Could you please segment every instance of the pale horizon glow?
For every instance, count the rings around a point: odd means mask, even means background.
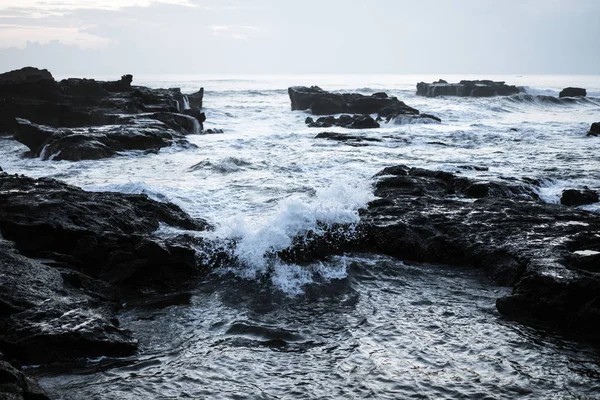
[[[594,74],[600,72],[600,25],[596,21],[600,11],[598,0],[420,0],[374,0],[368,3],[351,3],[341,0],[305,0],[301,3],[276,0],[2,0],[0,4],[0,71],[33,65],[60,73],[66,71],[94,74],[128,71],[146,74],[187,73],[191,74],[302,73],[390,73],[427,74],[442,71],[449,73],[499,74]]]

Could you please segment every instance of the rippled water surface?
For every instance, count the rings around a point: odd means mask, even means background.
[[[193,295],[190,305],[169,307],[161,310],[129,309],[122,314],[123,325],[136,331],[142,341],[140,355],[132,359],[91,363],[78,374],[42,378],[42,384],[62,399],[109,398],[172,398],[339,399],[346,398],[413,399],[553,399],[594,397],[600,393],[598,354],[593,350],[502,319],[495,310],[495,298],[507,293],[507,289],[496,287],[475,271],[433,266],[412,266],[384,257],[349,255],[331,260],[331,265],[344,266],[348,277],[310,286],[304,295],[292,298],[273,290],[270,285],[245,283],[230,277],[219,277],[200,285]]]
[[[592,122],[600,121],[600,76],[331,76],[173,77],[134,77],[134,83],[156,87],[181,87],[186,94],[205,86],[206,128],[223,128],[224,134],[187,136],[197,148],[168,147],[157,154],[127,153],[107,160],[75,162],[23,158],[24,146],[8,138],[0,138],[0,166],[7,172],[58,178],[85,189],[145,193],[157,200],[174,202],[194,216],[205,218],[217,227],[208,235],[237,240],[236,255],[243,264],[218,271],[192,293],[190,303],[157,310],[128,306],[121,316],[124,326],[133,330],[142,343],[139,356],[124,360],[95,360],[75,370],[40,370],[43,385],[58,399],[195,397],[202,398],[452,398],[532,398],[600,398],[598,356],[593,350],[501,318],[495,308],[495,300],[509,291],[496,287],[476,272],[432,266],[411,266],[385,258],[350,255],[311,266],[286,265],[266,256],[289,245],[293,237],[316,227],[318,223],[358,223],[358,210],[372,200],[372,176],[384,167],[399,164],[445,170],[482,180],[537,179],[539,195],[548,202],[558,202],[562,189],[588,187],[600,191],[600,140],[585,136]],[[376,129],[352,132],[338,127],[326,129],[382,139],[361,148],[314,137],[323,130],[305,127],[306,112],[289,110],[288,86],[316,84],[327,90],[369,94],[383,90],[423,112],[439,116],[443,123],[405,125],[394,121]],[[481,99],[416,97],[415,83],[440,79],[452,80],[490,78],[525,87],[527,94]],[[569,102],[548,99],[569,85],[588,88],[588,98]],[[160,235],[172,235],[171,228],[161,227]]]

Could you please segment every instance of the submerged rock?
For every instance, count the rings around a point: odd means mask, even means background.
[[[307,118],[306,122],[310,128],[326,128],[334,126],[342,127],[352,129],[368,129],[379,128],[380,124],[373,119],[370,115],[356,115],[352,116],[348,115],[342,115],[338,118],[331,116],[325,117],[321,117],[314,121],[311,118]]]
[[[569,206],[579,206],[583,205],[592,204],[600,201],[598,193],[592,190],[586,188],[582,190],[571,189],[563,191],[561,198],[561,204]]]
[[[156,150],[174,143],[185,143],[184,134],[201,133],[206,116],[200,110],[202,103],[203,90],[186,97],[178,88],[166,89],[153,89],[132,85],[133,75],[123,75],[119,81],[102,82],[91,79],[71,78],[56,82],[48,71],[27,68],[0,75],[0,92],[4,95],[0,102],[0,134],[17,134],[22,142],[29,146],[33,153],[42,153],[38,145],[43,136],[41,130],[48,134],[52,132],[53,139],[45,138],[46,144],[59,141],[66,144],[65,148],[56,144],[53,154],[60,150],[60,159],[70,160],[95,159],[109,157],[122,150]],[[23,119],[33,123],[29,128],[23,126]],[[31,131],[33,126],[37,126],[35,134]],[[144,140],[130,140],[133,136]],[[122,139],[117,138],[121,133],[126,137]],[[68,135],[77,135],[66,140]]]
[[[30,148],[30,155],[44,159],[77,161],[84,160],[94,160],[111,157],[121,151],[134,150],[148,150],[155,151],[161,148],[169,146],[174,143],[187,144],[184,136],[156,119],[152,119],[143,116],[131,120],[128,124],[103,126],[86,128],[54,128],[42,125],[38,125],[24,119],[17,119],[18,132],[13,137]]]
[[[564,89],[559,93],[559,98],[568,97],[586,97],[587,93],[586,89],[582,88],[569,87]]]
[[[353,135],[335,132],[323,132],[318,134],[315,138],[320,139],[327,139],[336,141],[347,142],[360,142],[364,141],[371,142],[381,142],[381,139],[362,136]]]
[[[574,331],[596,332],[600,326],[600,272],[594,270],[586,257],[593,257],[600,249],[600,216],[583,211],[541,202],[529,183],[478,182],[446,172],[397,166],[384,169],[378,174],[375,193],[378,198],[361,212],[361,221],[358,227],[332,227],[323,235],[314,235],[297,241],[294,246],[279,255],[286,260],[308,261],[348,251],[380,253],[411,261],[483,268],[499,283],[514,286],[513,294],[498,300],[497,307],[500,312],[511,317],[544,321]]]
[[[592,124],[590,130],[587,135],[588,136],[600,136],[600,122],[596,122]]]
[[[384,93],[377,93],[367,96],[356,93],[334,93],[328,92],[316,86],[308,87],[300,87],[296,86],[288,89],[292,110],[311,110],[312,114],[317,115],[323,115],[340,114],[344,113],[365,115],[370,114],[378,114],[379,117],[390,119],[400,115],[420,115],[419,111],[407,105],[395,97],[390,97]]]
[[[429,83],[421,82],[417,84],[417,95],[429,97],[446,96],[475,97],[508,96],[520,93],[520,89],[513,85],[506,85],[505,82],[496,82],[489,80],[463,80],[458,83],[448,83],[442,79],[437,82]]]

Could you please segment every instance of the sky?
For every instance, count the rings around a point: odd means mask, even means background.
[[[276,74],[382,73],[405,74],[455,73],[484,74],[600,74],[600,0],[592,0],[324,0],[0,0],[0,71],[7,71],[29,65],[47,69],[56,74],[79,76],[87,74]]]

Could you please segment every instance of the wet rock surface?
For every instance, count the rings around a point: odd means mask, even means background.
[[[206,244],[200,239],[182,236],[166,239],[158,237],[155,232],[162,224],[192,231],[199,231],[211,228],[206,221],[192,218],[173,204],[156,202],[143,195],[88,192],[52,179],[37,179],[0,173],[0,338],[0,350],[4,358],[0,363],[0,398],[45,398],[34,382],[21,373],[19,365],[60,363],[82,358],[131,355],[137,348],[137,342],[130,331],[120,328],[116,313],[124,299],[135,299],[146,293],[180,291],[192,278],[200,276],[210,268],[210,261],[197,256],[196,250]]]
[[[326,91],[317,86],[306,87],[296,86],[288,89],[292,110],[310,110],[313,115],[350,114],[364,115],[373,114],[377,114],[379,118],[385,119],[389,119],[401,116],[417,116],[420,114],[419,110],[410,107],[395,97],[391,97],[384,93],[375,93],[370,96],[366,96],[358,93],[334,93]]]
[[[596,203],[600,200],[598,193],[592,190],[586,188],[581,190],[571,189],[563,191],[561,198],[561,204],[569,206],[578,206]]]
[[[370,115],[356,115],[352,116],[348,115],[342,115],[338,118],[331,116],[318,118],[316,121],[309,117],[307,118],[305,122],[309,127],[316,128],[326,128],[336,126],[351,129],[370,129],[379,128],[380,124],[373,119]]]
[[[507,96],[521,93],[519,88],[513,85],[508,85],[504,82],[497,82],[489,80],[463,80],[458,83],[449,83],[443,80],[431,83],[421,82],[417,84],[417,95],[429,97],[446,96],[473,97]]]
[[[28,67],[0,75],[0,134],[8,135],[16,134],[16,139],[28,146],[34,156],[44,155],[44,160],[55,154],[55,159],[73,161],[111,157],[123,150],[156,150],[175,143],[186,143],[185,134],[201,133],[206,116],[199,110],[202,105],[203,89],[187,97],[178,89],[153,89],[132,85],[133,75],[123,75],[120,80],[106,82],[87,79],[70,78],[57,82],[48,71]],[[42,149],[48,145],[47,155]]]
[[[583,88],[570,87],[563,89],[559,94],[560,99],[561,98],[566,97],[586,97],[587,95],[587,90]]]
[[[318,134],[315,138],[318,139],[326,139],[345,143],[351,145],[362,145],[366,142],[382,142],[382,140],[378,138],[369,137],[360,135],[352,135],[343,133],[335,132],[323,132]]]
[[[588,136],[600,136],[600,122],[596,122],[591,125],[590,130],[588,133]]]
[[[504,315],[524,320],[541,321],[573,331],[596,332],[600,325],[600,275],[593,266],[600,260],[600,216],[560,205],[543,203],[537,197],[531,183],[476,182],[452,173],[397,166],[384,169],[377,176],[375,194],[378,198],[361,212],[361,222],[358,227],[351,228],[340,226],[331,227],[324,235],[315,235],[280,254],[283,259],[305,262],[348,251],[380,253],[415,262],[443,264],[482,268],[499,283],[515,287],[511,296],[498,299],[497,308]]]

